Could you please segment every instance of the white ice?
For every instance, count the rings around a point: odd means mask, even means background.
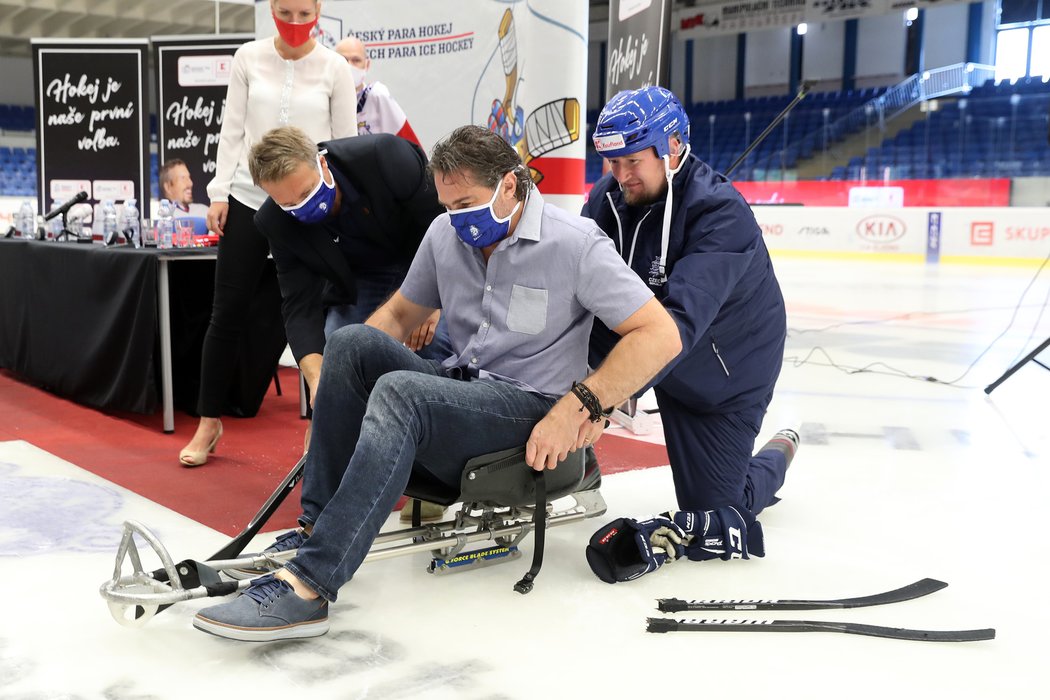
[[[545,564],[533,593],[521,597],[511,586],[528,567],[532,538],[523,542],[524,559],[444,577],[426,574],[426,554],[368,563],[340,594],[328,636],[301,642],[250,644],[220,640],[191,629],[190,618],[206,601],[177,604],[137,630],[114,622],[97,589],[111,575],[122,520],[137,519],[155,531],[176,559],[206,556],[227,538],[23,442],[0,443],[0,699],[158,699],[298,696],[302,698],[589,698],[673,697],[883,698],[889,697],[1050,698],[1046,637],[1050,631],[1046,542],[1041,515],[1050,485],[1050,372],[1030,362],[989,396],[982,389],[1050,334],[1050,313],[1040,315],[1050,288],[1050,269],[1020,298],[1036,269],[777,259],[776,265],[788,305],[790,330],[785,365],[760,440],[784,426],[800,426],[803,442],[777,505],[762,513],[768,555],[748,561],[677,563],[633,583],[608,586],[593,577],[582,554],[588,537],[600,524],[621,515],[646,516],[674,506],[669,469],[664,466],[605,477],[607,516],[550,530]],[[888,606],[838,611],[714,613],[706,617],[818,619],[926,629],[997,628],[996,640],[961,644],[914,642],[832,634],[694,633],[648,634],[644,625],[658,598],[838,598],[890,590],[926,576],[949,582],[949,587],[923,599]],[[967,374],[966,369],[1006,327],[1020,302],[1015,323]],[[885,371],[850,375],[831,364]],[[965,373],[954,387],[922,379],[954,380]],[[6,405],[7,420],[18,422],[18,412]]]

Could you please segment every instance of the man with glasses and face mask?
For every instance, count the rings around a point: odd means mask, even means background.
[[[268,241],[280,283],[287,339],[312,395],[316,392],[326,338],[335,330],[351,323],[361,323],[399,287],[428,226],[442,211],[421,147],[387,133],[327,141],[317,146],[302,131],[291,126],[272,129],[252,148],[247,162],[253,179],[269,197],[255,216],[255,225]],[[407,340],[411,348],[443,361],[448,349],[435,315]]]
[[[553,469],[568,453],[594,443],[604,428],[605,407],[623,400],[650,379],[680,351],[678,331],[669,315],[618,255],[611,241],[590,221],[543,203],[516,151],[496,134],[477,126],[460,127],[435,147],[430,165],[441,204],[448,210],[431,224],[401,288],[366,323],[336,330],[329,341],[314,407],[314,435],[304,472],[301,529],[281,536],[298,550],[282,569],[256,580],[234,601],[200,610],[192,624],[203,631],[244,642],[319,636],[328,630],[327,608],[360,565],[417,463],[430,476],[458,488],[465,463],[476,456],[525,444],[525,460],[534,470]],[[402,345],[411,332],[438,308],[447,322],[453,353],[444,363],[422,359]],[[601,367],[587,374],[587,343],[594,316],[622,337]]]
[[[360,134],[379,133],[391,133],[418,144],[419,140],[408,121],[405,112],[391,94],[387,86],[379,81],[366,82],[366,78],[371,65],[364,42],[351,34],[339,42],[334,50],[346,59],[354,76],[357,104],[358,130]]]

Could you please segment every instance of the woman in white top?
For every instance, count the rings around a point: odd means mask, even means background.
[[[268,131],[279,126],[294,125],[305,131],[315,142],[356,135],[356,93],[350,67],[340,55],[318,44],[312,33],[320,16],[321,2],[314,0],[269,0],[279,35],[243,44],[235,53],[216,160],[216,175],[207,188],[211,203],[207,216],[208,228],[220,235],[212,315],[203,346],[198,411],[201,417],[195,436],[179,455],[180,464],[189,467],[204,465],[222,434],[221,416],[237,361],[238,341],[252,301],[267,266],[268,243],[254,226],[253,216],[268,196],[253,184],[247,163],[249,149]]]

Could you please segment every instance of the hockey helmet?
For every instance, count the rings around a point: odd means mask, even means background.
[[[684,143],[689,143],[689,120],[680,102],[674,94],[662,87],[652,86],[633,90],[625,90],[616,94],[602,110],[598,118],[593,140],[596,149],[600,155],[606,158],[620,157],[653,147],[659,157],[670,155],[668,147],[668,138],[677,132]]]

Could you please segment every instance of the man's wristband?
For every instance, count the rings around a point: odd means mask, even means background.
[[[572,393],[581,401],[582,405],[579,411],[587,410],[589,414],[589,421],[596,423],[601,422],[611,414],[612,408],[603,409],[596,395],[582,382],[574,382],[572,386]]]

